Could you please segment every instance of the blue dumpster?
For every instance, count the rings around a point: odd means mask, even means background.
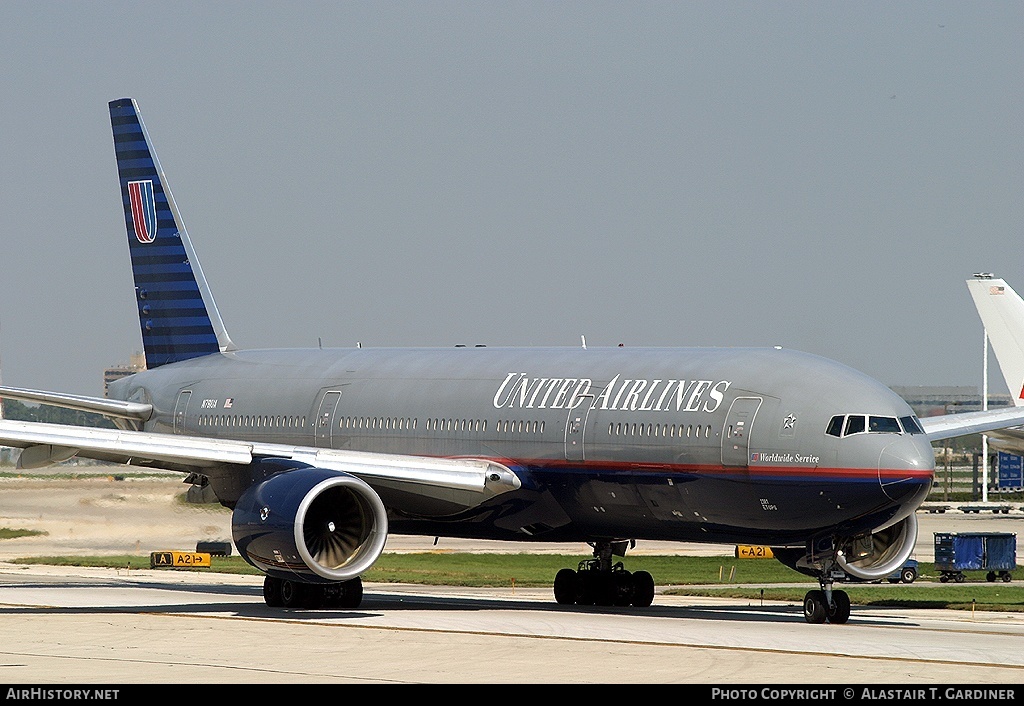
[[[1004,583],[1013,580],[1010,572],[1016,568],[1016,535],[1012,533],[934,533],[935,567],[940,572],[940,582],[956,581],[962,583],[965,579],[964,571],[987,571],[986,578],[990,583],[1000,578]]]

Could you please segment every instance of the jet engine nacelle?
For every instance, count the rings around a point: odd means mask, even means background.
[[[843,540],[838,546],[836,557],[837,562],[846,573],[863,580],[874,580],[883,579],[902,568],[913,552],[918,534],[918,522],[915,514],[911,513],[904,519],[886,528]]]
[[[833,537],[830,549],[816,548],[812,550],[803,548],[773,547],[773,555],[784,564],[802,573],[817,577],[831,568],[825,561],[830,560],[849,575],[867,581],[883,579],[901,568],[913,553],[918,535],[918,523],[916,515],[912,513],[905,518],[887,527],[852,537]]]
[[[233,511],[232,522],[233,539],[241,555],[252,565],[271,576],[307,582],[338,582],[353,579],[368,570],[383,551],[388,529],[386,509],[375,491],[363,481],[347,473],[306,466],[281,472],[251,486],[241,495]]]

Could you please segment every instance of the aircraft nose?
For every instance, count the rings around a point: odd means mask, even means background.
[[[898,438],[883,448],[879,455],[878,468],[879,482],[884,493],[892,500],[903,505],[912,503],[919,504],[926,498],[934,480],[934,456],[932,448],[923,435],[906,435]]]

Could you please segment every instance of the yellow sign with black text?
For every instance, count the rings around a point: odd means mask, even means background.
[[[748,545],[737,545],[735,552],[735,558],[774,558],[771,548],[766,546]]]
[[[211,566],[211,557],[210,553],[174,551],[166,551],[162,552],[151,552],[150,563],[151,568],[199,568]]]

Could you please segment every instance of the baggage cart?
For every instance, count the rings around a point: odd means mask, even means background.
[[[986,571],[986,581],[993,582],[999,579],[1005,582],[1012,581],[1011,571],[1016,568],[1016,533],[961,532],[963,533],[934,533],[935,568],[940,574],[940,581],[944,583],[949,581],[962,582],[966,579],[963,571]]]

